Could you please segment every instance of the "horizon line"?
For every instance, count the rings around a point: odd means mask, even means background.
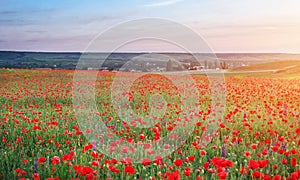
[[[80,54],[87,53],[126,53],[130,54],[131,53],[149,53],[147,54],[156,53],[165,53],[184,54],[300,54],[300,52],[193,52],[193,53],[178,51],[139,51],[126,51],[108,52],[92,52],[74,51],[47,51],[43,50],[39,51],[31,50],[18,50],[0,49],[0,52],[15,52],[34,53],[82,53]]]

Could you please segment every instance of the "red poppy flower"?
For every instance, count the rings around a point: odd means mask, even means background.
[[[281,180],[281,176],[280,175],[276,175],[271,179],[274,180]]]
[[[91,165],[96,167],[99,166],[99,161],[92,161]]]
[[[258,171],[256,171],[252,173],[252,177],[255,178],[259,178],[263,175]]]
[[[188,159],[191,163],[192,162],[195,160],[195,156],[189,156]]]
[[[260,167],[260,164],[254,160],[250,160],[248,166],[248,167],[252,169],[256,169]]]
[[[38,160],[38,164],[43,164],[46,160],[46,158],[44,157],[40,157]]]
[[[250,148],[251,146],[251,149],[256,149],[257,148],[257,144],[251,144]]]
[[[297,159],[296,158],[292,158],[291,161],[291,165],[295,167],[297,164]]]
[[[152,162],[152,161],[146,158],[145,158],[143,159],[142,160],[142,164],[145,166],[147,166],[151,164]]]
[[[207,153],[206,152],[205,150],[200,150],[200,155],[203,156]]]
[[[222,180],[226,179],[227,175],[227,173],[223,171],[221,172],[220,172],[217,174],[220,179]]]
[[[126,166],[124,170],[125,173],[127,174],[131,174],[131,175],[135,173],[135,171],[134,167],[130,166]]]
[[[32,173],[32,178],[35,180],[40,180],[40,177],[38,173],[34,173],[33,175]]]
[[[60,164],[60,158],[57,156],[55,156],[51,159],[52,165],[55,165]]]
[[[205,162],[203,166],[205,168],[203,169],[208,169],[209,165],[209,162]]]
[[[145,139],[145,135],[144,134],[140,134],[139,137],[140,140],[144,140]]]
[[[177,159],[174,161],[174,165],[177,166],[181,166],[182,164],[182,159]]]
[[[98,157],[98,152],[94,151],[93,152],[92,150],[91,155],[94,159],[97,159]]]
[[[188,177],[190,177],[191,172],[190,169],[191,168],[185,168],[184,171],[184,175]]]
[[[121,171],[115,167],[110,165],[109,167],[110,171],[114,172],[115,173],[119,173]]]
[[[282,164],[287,164],[287,159],[284,159],[280,162],[282,162]]]
[[[29,163],[28,162],[28,159],[23,159],[22,163],[25,164]]]

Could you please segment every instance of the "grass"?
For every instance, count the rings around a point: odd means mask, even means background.
[[[287,61],[283,61],[269,62],[247,66],[239,67],[231,69],[230,72],[238,72],[236,73],[243,71],[247,72],[248,71],[255,71],[259,72],[260,71],[272,71],[275,73],[296,74],[295,73],[300,73],[300,61],[298,60],[291,60]]]

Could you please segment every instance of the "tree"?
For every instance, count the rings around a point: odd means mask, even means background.
[[[227,64],[224,60],[223,62],[220,62],[220,65],[221,69],[228,69],[228,62]]]
[[[167,63],[166,71],[167,70],[168,71],[172,71],[173,69],[172,65],[172,61],[170,59]]]

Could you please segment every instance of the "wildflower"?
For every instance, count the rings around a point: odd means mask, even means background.
[[[174,161],[174,165],[177,166],[181,166],[182,164],[182,160],[180,159],[178,159]]]
[[[258,171],[256,171],[252,173],[252,177],[255,178],[259,178],[263,175]]]
[[[46,158],[44,157],[40,157],[38,160],[38,164],[43,164],[46,160]]]
[[[60,164],[60,158],[57,156],[55,156],[51,159],[52,165],[55,165]]]
[[[130,174],[130,175],[134,174],[135,171],[134,167],[133,167],[129,165],[130,166],[126,166],[124,170],[124,171],[126,174]]]
[[[222,149],[222,157],[225,158],[226,156],[226,148],[223,144]]]

